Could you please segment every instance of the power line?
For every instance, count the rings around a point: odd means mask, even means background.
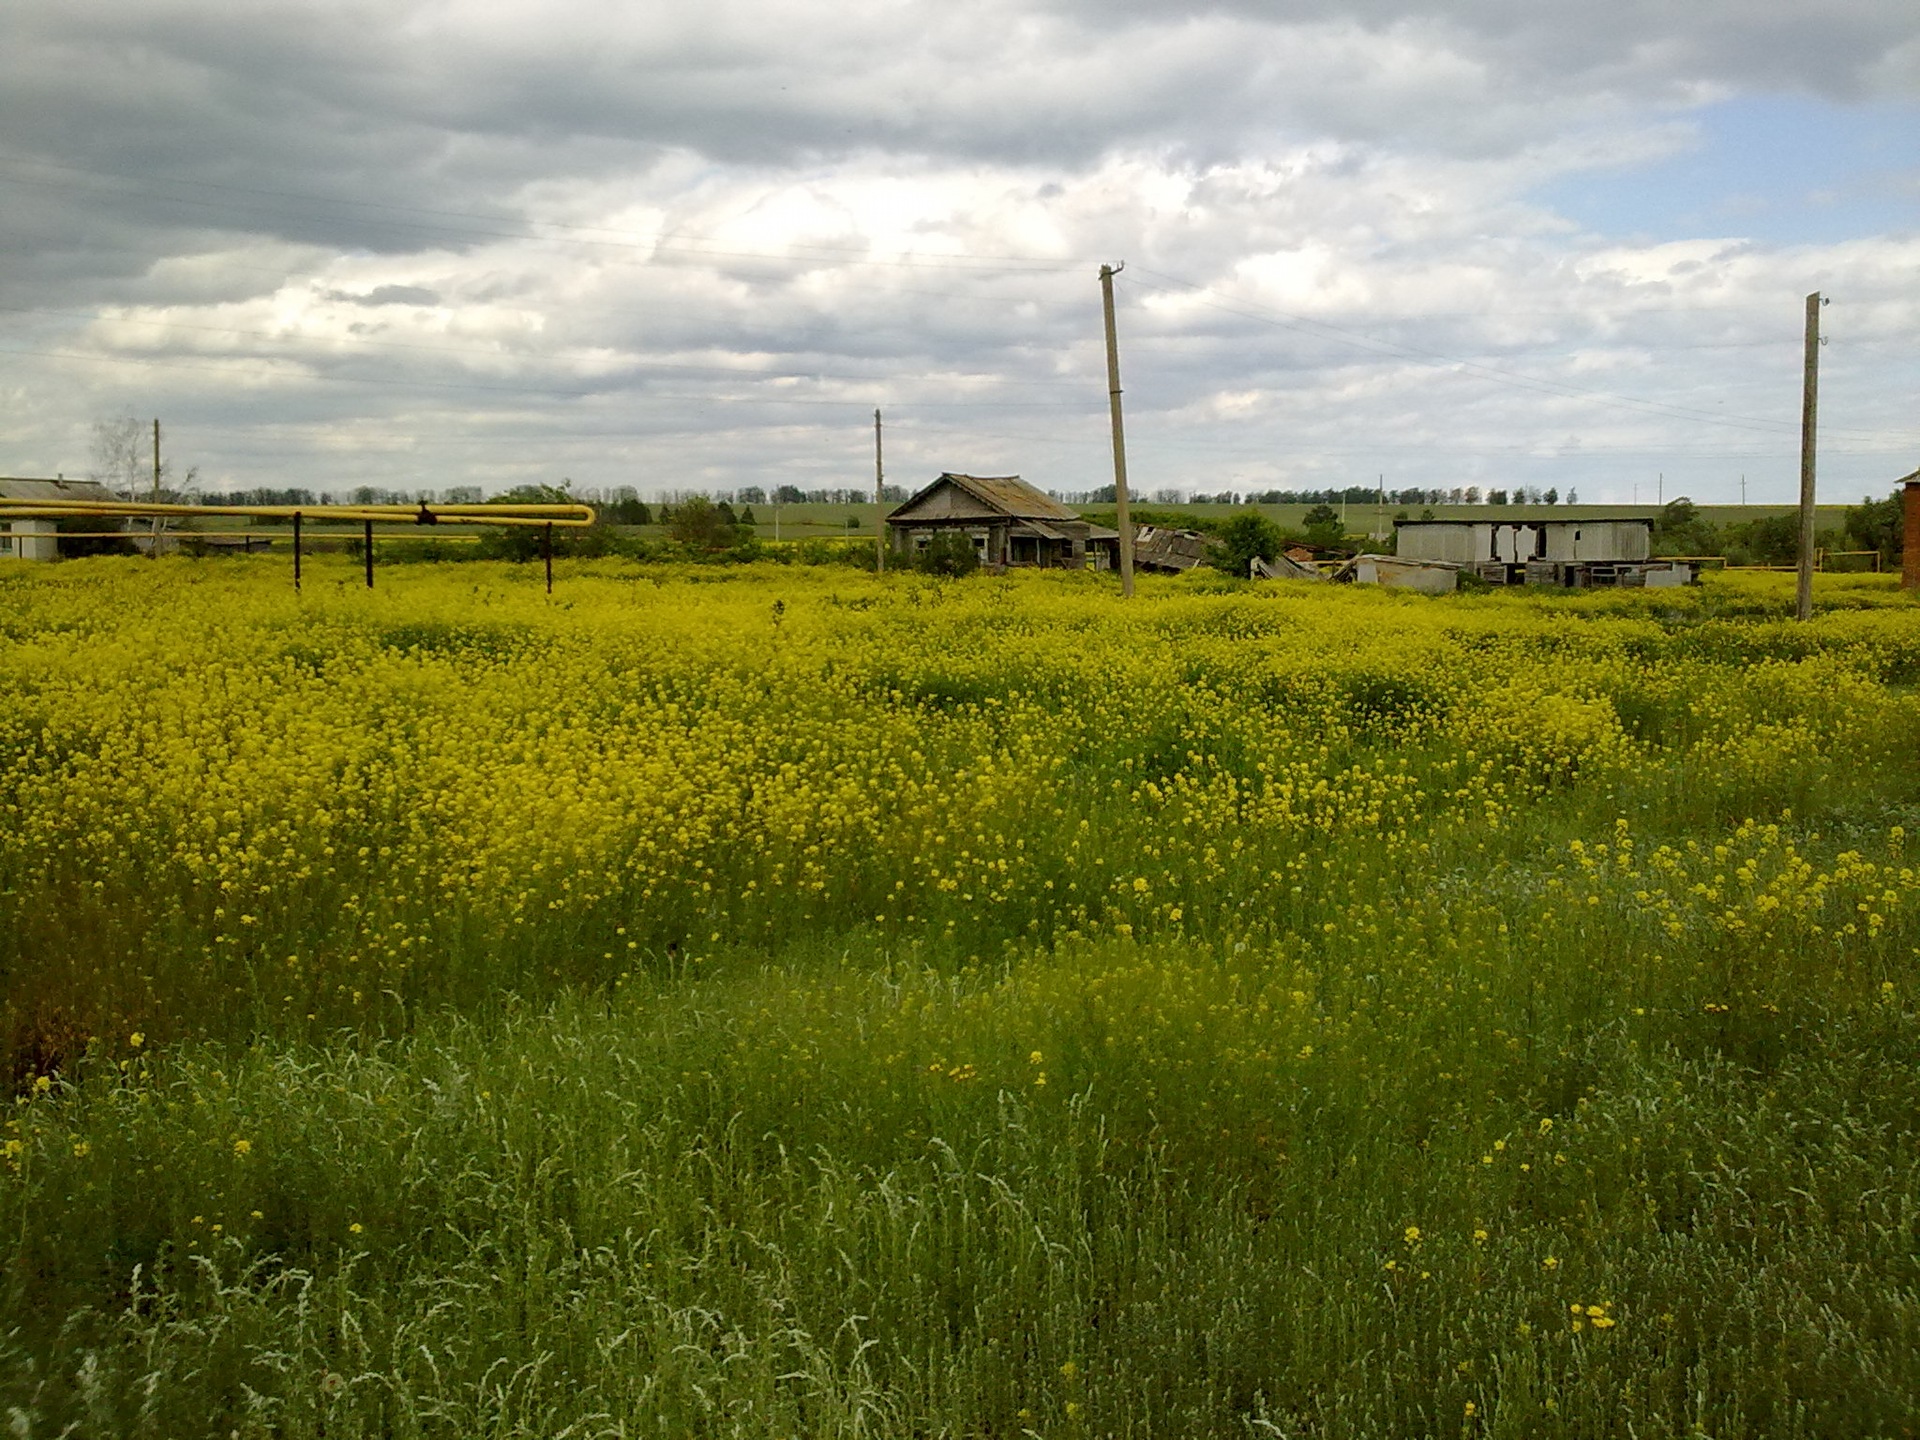
[[[1792,433],[1798,423],[1748,416],[1722,416],[1706,411],[1523,375],[1456,356],[1375,338],[1291,312],[1246,301],[1236,302],[1255,309],[1238,309],[1231,305],[1201,300],[1211,308],[1285,329],[1305,329],[1307,333],[1323,332],[1341,342],[1430,364],[1457,365],[1500,384],[1566,398],[1588,399],[1605,404],[1693,422],[1774,433]],[[1218,291],[1198,283],[1142,267],[1137,269],[1200,295],[1219,295]],[[1884,438],[1882,432],[1850,432],[1873,438]],[[1146,286],[1167,292],[1170,286]]]

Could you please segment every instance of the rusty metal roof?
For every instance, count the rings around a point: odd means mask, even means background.
[[[895,513],[908,509],[943,484],[951,483],[985,505],[1013,518],[1075,521],[1081,519],[1076,512],[1047,496],[1018,476],[983,477],[947,472],[905,502]]]

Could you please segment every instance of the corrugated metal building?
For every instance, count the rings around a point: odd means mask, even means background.
[[[1650,559],[1653,522],[1647,518],[1599,518],[1561,520],[1475,521],[1396,520],[1396,554],[1409,559],[1440,560],[1468,566],[1488,561],[1520,566],[1533,559],[1564,562],[1632,562]]]
[[[1580,586],[1684,583],[1692,578],[1690,569],[1651,559],[1653,520],[1640,517],[1593,517],[1561,520],[1396,520],[1396,555],[1404,560],[1442,562],[1458,565],[1493,583]]]

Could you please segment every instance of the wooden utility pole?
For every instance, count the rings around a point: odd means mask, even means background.
[[[1133,535],[1130,521],[1125,456],[1112,277],[1122,268],[1102,264],[1100,271],[1103,300],[1116,497],[1116,524],[1119,534],[1119,561],[1123,599],[1133,596]]]
[[[152,469],[152,500],[157,505],[161,500],[161,421],[156,417],[153,422]],[[159,554],[162,520],[156,515],[151,522],[150,529],[151,536],[149,558],[157,558]]]
[[[1815,528],[1817,405],[1818,391],[1819,312],[1825,302],[1819,291],[1806,296],[1804,340],[1798,571],[1796,618],[1803,622],[1811,618]]]
[[[876,408],[874,415],[875,459],[876,548],[876,573],[884,573],[886,544],[883,493],[884,481],[882,439],[882,417],[880,408]]]

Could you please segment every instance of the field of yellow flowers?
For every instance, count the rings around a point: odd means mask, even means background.
[[[1354,588],[1152,579],[1124,606],[1101,577],[1060,574],[945,581],[843,570],[563,564],[551,600],[532,571],[494,563],[390,567],[372,592],[322,558],[297,596],[279,563],[243,560],[0,564],[0,1019],[10,1089],[0,1148],[0,1408],[18,1436],[1833,1436],[1913,1434],[1920,1395],[1920,610],[1877,577],[1833,581],[1798,627],[1784,577],[1718,577],[1694,591],[1418,597]]]

